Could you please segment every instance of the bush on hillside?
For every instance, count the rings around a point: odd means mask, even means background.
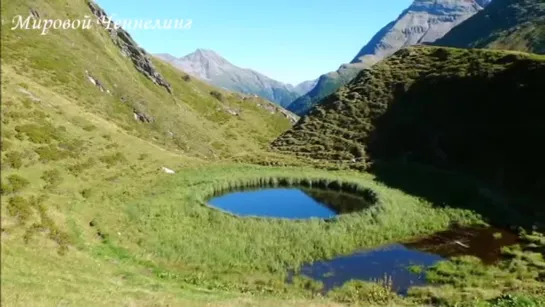
[[[223,101],[224,99],[223,94],[215,90],[214,90],[210,92],[210,95],[219,100],[219,101]]]

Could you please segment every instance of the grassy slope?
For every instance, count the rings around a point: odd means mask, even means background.
[[[321,76],[316,85],[311,91],[293,101],[287,108],[289,110],[299,115],[306,114],[313,106],[326,97],[331,94],[354,78],[361,69],[353,65],[347,65],[347,68],[341,68],[337,71]]]
[[[278,282],[284,272],[269,270],[284,265],[294,266],[304,261],[390,240],[395,236],[429,232],[446,227],[451,220],[473,221],[479,217],[464,210],[432,207],[430,203],[374,183],[369,176],[351,173],[328,173],[303,169],[273,169],[238,167],[209,168],[211,161],[226,159],[244,160],[265,155],[260,149],[290,125],[285,118],[256,106],[263,101],[242,101],[235,95],[223,92],[226,99],[223,103],[209,95],[213,88],[194,80],[187,82],[181,79],[183,74],[158,61],[154,64],[174,88],[173,96],[137,72],[130,61],[122,56],[103,30],[55,31],[43,37],[32,31],[11,31],[7,22],[2,29],[2,234],[2,304],[8,306],[104,305],[235,306],[337,306],[330,299],[314,298],[305,292],[284,293],[284,285]],[[314,222],[284,227],[281,222],[234,221],[230,217],[203,207],[201,190],[193,187],[215,188],[221,182],[245,181],[247,177],[274,176],[294,176],[341,178],[371,186],[385,196],[383,208],[394,215],[379,215],[375,224],[363,222],[349,215],[343,223],[334,225],[335,232],[326,232],[324,223]],[[89,13],[84,1],[2,1],[2,16],[26,15],[30,6],[46,18],[78,18]],[[313,241],[324,242],[320,234],[335,238],[322,246],[302,243],[303,235],[317,229]],[[132,112],[133,106],[154,117],[156,122],[147,124],[135,121]],[[85,78],[87,68],[113,95],[101,92]],[[240,248],[253,249],[256,259],[240,257]],[[235,117],[224,111],[225,107],[241,109],[241,117]],[[176,170],[177,174],[171,177],[159,169],[163,166]],[[262,279],[261,283],[247,282],[245,273]],[[214,241],[226,247],[223,251],[208,248]],[[353,227],[369,230],[373,236],[364,231],[352,233]],[[229,233],[233,240],[224,240],[219,234]],[[199,266],[200,262],[208,267],[202,276]],[[367,292],[354,292],[366,299]],[[246,241],[244,236],[255,236],[253,241]],[[335,300],[344,301],[351,293]],[[180,242],[180,233],[188,241]],[[249,285],[249,289],[231,288]],[[274,235],[265,241],[266,233]],[[120,102],[123,96],[129,103]]]
[[[436,42],[436,45],[466,48],[481,48],[508,49],[544,54],[545,52],[545,0],[494,0],[488,7],[451,31],[444,37]]]
[[[170,95],[161,87],[154,84],[136,71],[128,58],[123,57],[104,30],[95,25],[91,30],[54,31],[41,37],[36,31],[9,30],[10,23],[6,23],[2,36],[3,48],[2,64],[5,68],[4,79],[14,81],[10,87],[17,93],[17,87],[25,87],[24,82],[14,79],[23,77],[35,80],[69,100],[80,108],[100,116],[114,123],[128,133],[170,149],[179,151],[189,155],[210,159],[216,156],[255,151],[277,134],[289,127],[289,122],[280,115],[270,116],[269,112],[250,100],[243,101],[238,95],[224,92],[225,102],[220,102],[209,94],[212,88],[196,80],[186,82],[182,80],[183,73],[158,61],[154,64],[173,86],[174,95]],[[5,16],[26,15],[31,6],[49,18],[80,18],[91,13],[83,0],[49,2],[43,1],[20,1],[3,4],[2,11]],[[153,124],[142,124],[134,120],[132,112],[133,106],[156,119]],[[102,93],[85,78],[86,69],[113,94]],[[241,111],[240,118],[229,114],[227,108]],[[122,97],[128,102],[123,104]]]
[[[7,21],[2,26],[2,207],[2,301],[7,304],[29,305],[28,304],[56,305],[64,293],[74,293],[66,298],[70,302],[100,302],[105,305],[126,303],[149,304],[159,301],[178,304],[185,301],[178,294],[191,298],[189,291],[170,286],[169,294],[154,291],[148,282],[143,288],[129,281],[126,285],[116,283],[123,272],[139,276],[141,268],[128,266],[118,269],[103,258],[75,248],[74,238],[81,235],[84,246],[96,244],[96,234],[82,229],[108,206],[109,200],[141,190],[166,175],[159,169],[164,166],[179,171],[184,167],[221,159],[252,157],[291,124],[284,116],[259,106],[270,104],[262,100],[243,100],[240,96],[222,91],[224,102],[209,95],[214,88],[196,80],[182,81],[184,74],[158,61],[153,61],[159,71],[171,84],[175,93],[171,95],[136,71],[131,61],[123,56],[104,30],[95,26],[90,30],[54,30],[43,36],[33,30],[10,30],[12,17],[19,14],[27,16],[30,7],[39,12],[42,18],[82,19],[84,15],[91,15],[85,1],[6,1],[2,2],[2,17]],[[155,118],[154,123],[142,123],[133,118],[133,107]],[[86,79],[86,69],[112,93],[102,92]],[[236,110],[241,116],[232,116],[225,109]],[[117,295],[110,294],[117,289],[125,289]]]
[[[541,158],[544,153],[538,148],[534,148],[534,140],[544,139],[545,133],[540,116],[545,111],[543,85],[545,70],[545,58],[541,56],[503,51],[468,50],[428,47],[416,47],[403,50],[370,70],[364,71],[350,84],[325,100],[323,104],[315,108],[291,129],[273,143],[274,147],[285,152],[295,152],[299,155],[317,159],[355,161],[354,165],[380,160],[402,159],[462,170],[499,185],[510,183],[519,188],[525,187],[538,191],[544,181],[541,175],[545,169]]]

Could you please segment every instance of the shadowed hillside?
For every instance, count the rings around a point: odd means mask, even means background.
[[[323,104],[315,108],[296,125],[273,143],[273,147],[279,150],[317,159],[343,161],[364,167],[370,162],[383,161],[411,161],[466,172],[498,186],[508,186],[539,191],[545,183],[542,174],[545,170],[544,150],[536,143],[545,138],[545,129],[542,119],[545,109],[545,91],[541,90],[545,82],[545,58],[534,55],[502,51],[468,50],[428,47],[415,47],[402,50],[387,60],[376,65],[374,69],[361,72],[349,85],[324,100]]]
[[[452,30],[444,37],[436,42],[435,45],[469,48],[480,48],[509,49],[544,54],[545,50],[545,0],[494,0],[489,6]]]

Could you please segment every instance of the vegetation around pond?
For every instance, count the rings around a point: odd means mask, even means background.
[[[126,204],[127,218],[121,223],[125,237],[129,237],[145,250],[151,251],[173,266],[182,262],[185,269],[179,272],[180,276],[206,287],[225,287],[239,290],[281,292],[285,291],[284,279],[288,270],[314,260],[331,258],[337,255],[349,253],[366,246],[373,246],[403,238],[429,233],[446,228],[452,223],[473,223],[481,221],[479,217],[466,210],[443,208],[435,208],[430,204],[373,182],[371,177],[353,172],[329,172],[300,168],[268,168],[239,166],[189,170],[153,188],[154,193]],[[281,219],[239,218],[208,207],[205,203],[208,198],[218,192],[236,187],[261,185],[272,181],[316,182],[319,178],[324,185],[335,186],[345,182],[356,186],[373,190],[378,198],[377,203],[368,209],[338,217],[331,222],[317,219],[295,222]],[[126,240],[116,241],[121,246],[126,246]],[[116,233],[116,229],[106,231]]]
[[[372,176],[350,171],[331,172],[307,168],[273,168],[250,166],[207,166],[184,169],[182,173],[167,177],[144,188],[119,191],[95,203],[94,215],[86,214],[88,223],[75,223],[85,211],[76,208],[67,218],[72,222],[67,236],[73,244],[69,251],[70,256],[53,256],[61,263],[78,255],[89,265],[96,263],[108,267],[115,264],[122,264],[121,269],[111,270],[128,285],[153,286],[159,293],[176,287],[194,294],[209,293],[208,299],[247,296],[261,300],[276,299],[317,300],[321,302],[374,302],[380,306],[385,301],[399,305],[437,300],[457,302],[466,301],[467,297],[462,295],[443,296],[433,290],[421,290],[408,298],[402,299],[380,285],[368,284],[357,286],[352,283],[323,297],[319,294],[320,284],[301,276],[291,285],[285,283],[288,269],[319,259],[328,259],[360,249],[431,233],[448,228],[453,223],[463,224],[484,223],[483,218],[469,210],[435,206],[431,203],[377,183]],[[340,183],[372,190],[377,195],[378,202],[367,210],[339,216],[331,223],[322,220],[292,221],[275,219],[239,218],[208,207],[205,202],[210,195],[232,187],[253,186],[264,183],[287,183],[316,182],[316,178],[324,185],[335,187]],[[456,294],[466,278],[478,281],[478,287],[469,291],[472,299],[493,299],[499,295],[497,291],[487,291],[496,287],[498,279],[504,280],[505,289],[535,295],[537,280],[535,274],[518,275],[509,271],[509,266],[498,267],[493,280],[466,265],[468,275],[455,275],[450,279],[440,280]],[[15,293],[33,286],[22,284],[12,273],[29,274],[24,265],[36,260],[29,253],[14,262],[14,251],[21,253],[21,247],[16,244],[6,254],[8,273],[4,276]],[[528,258],[539,266],[539,256],[520,252],[519,268],[530,268]],[[379,292],[362,292],[363,289],[374,289]],[[475,269],[481,267],[478,263],[472,263]],[[35,244],[36,237],[28,245]],[[44,295],[52,300],[51,294]]]

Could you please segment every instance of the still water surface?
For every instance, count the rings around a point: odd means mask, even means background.
[[[464,228],[458,227],[422,238],[408,242],[391,244],[371,249],[359,251],[350,255],[341,256],[330,260],[316,262],[304,265],[299,273],[324,283],[324,293],[351,280],[375,281],[387,278],[391,280],[393,290],[399,294],[404,295],[411,286],[419,286],[427,284],[423,273],[413,273],[408,269],[412,266],[418,266],[427,267],[454,256],[467,255],[478,257],[484,264],[491,264],[501,259],[501,248],[518,243],[518,235],[499,229],[479,227],[472,227]]]
[[[248,189],[229,192],[211,199],[207,202],[212,206],[239,216],[254,216],[274,218],[301,219],[317,218],[322,219],[329,219],[339,214],[348,213],[365,208],[369,205],[363,198],[356,195],[340,191],[320,189],[300,188],[265,188],[261,189]]]

